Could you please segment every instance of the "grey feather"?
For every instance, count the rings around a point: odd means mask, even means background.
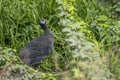
[[[20,57],[23,61],[25,63],[28,65],[33,66],[31,65],[38,64],[40,62],[47,56],[51,53],[54,48],[54,39],[53,35],[49,30],[50,29],[46,28],[44,29],[48,29],[46,30],[42,29],[46,32],[42,35],[43,36],[37,37],[32,40],[26,45],[21,49],[20,53]]]

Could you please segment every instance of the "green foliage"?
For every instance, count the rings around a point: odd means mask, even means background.
[[[12,79],[17,80],[17,79],[21,80],[25,79],[26,80],[42,80],[47,79],[52,80],[56,80],[55,75],[54,75],[50,73],[42,73],[39,71],[36,72],[35,70],[28,66],[24,65],[23,64],[21,60],[20,60],[18,56],[15,55],[16,51],[17,50],[13,49],[5,47],[6,48],[2,48],[0,52],[0,79],[7,80],[5,79],[10,80],[14,80]]]
[[[119,4],[119,0],[62,0],[26,0],[0,0],[0,79],[17,79],[24,80],[22,79],[31,80],[120,80],[120,58],[119,60],[120,54],[120,39],[119,34],[120,36]],[[26,44],[35,37],[40,35],[44,32],[39,27],[39,18],[47,18],[48,20],[47,25],[55,36],[55,51],[42,62],[39,66],[39,71],[38,72],[30,67],[24,64],[19,57],[19,50]]]

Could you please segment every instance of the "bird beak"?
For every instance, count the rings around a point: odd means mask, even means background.
[[[45,19],[43,19],[47,22],[49,20]]]

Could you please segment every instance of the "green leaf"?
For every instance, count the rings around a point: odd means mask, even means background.
[[[114,10],[120,12],[120,8],[117,8]]]
[[[100,15],[102,16],[99,16],[97,20],[100,21],[107,21],[108,19],[108,17],[104,15]]]

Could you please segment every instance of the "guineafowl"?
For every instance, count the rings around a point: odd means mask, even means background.
[[[46,21],[47,20],[43,19],[40,21],[40,25],[43,30],[44,30],[44,34],[42,36],[38,37],[37,37],[32,40],[26,45],[21,49],[20,53],[20,57],[23,62],[28,65],[32,67],[38,67],[38,64],[47,56],[53,51],[54,47],[54,37],[52,33],[51,32],[48,27],[46,27],[45,23],[46,25]]]

